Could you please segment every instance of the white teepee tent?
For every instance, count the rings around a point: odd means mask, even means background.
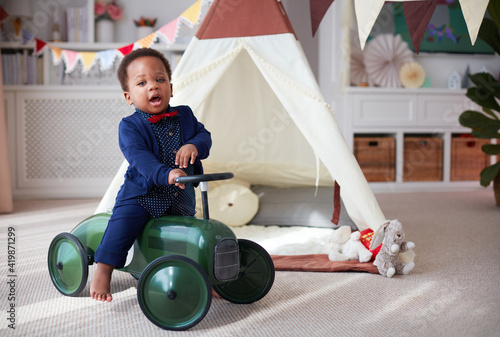
[[[173,74],[174,95],[171,105],[188,104],[200,120],[212,134],[213,145],[210,157],[204,161],[206,171],[233,171],[238,178],[252,183],[285,187],[311,185],[315,184],[333,186],[334,179],[341,187],[341,196],[348,213],[360,230],[370,227],[375,230],[384,222],[385,218],[360,168],[345,141],[332,112],[322,95],[281,3],[275,0],[232,1],[227,0],[215,0],[185,52]],[[123,165],[99,207],[104,210],[112,203],[121,182],[126,165]],[[317,159],[324,165],[320,171]]]

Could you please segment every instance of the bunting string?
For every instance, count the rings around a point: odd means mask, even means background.
[[[428,23],[432,15],[436,3],[447,2],[444,0],[400,0],[396,2],[402,2],[411,37],[412,43],[419,43],[415,46],[415,50],[419,50],[423,35],[425,34],[425,29],[414,27],[423,22]],[[372,29],[385,1],[386,0],[354,0],[359,36],[360,48],[363,49]],[[462,9],[462,12],[467,26],[472,45],[475,44],[477,37],[489,0],[458,0]],[[408,21],[409,16],[407,13],[411,11],[413,20]]]
[[[121,58],[137,48],[147,48],[157,41],[166,45],[174,44],[178,42],[180,30],[184,27],[193,29],[200,23],[203,10],[209,7],[213,0],[198,0],[188,8],[178,17],[161,27],[153,33],[130,44],[114,49],[93,52],[62,49],[45,41],[38,39],[28,31],[22,28],[18,19],[11,17],[0,5],[0,25],[3,25],[4,21],[10,20],[17,34],[21,34],[24,45],[35,40],[35,54],[40,55],[49,48],[52,52],[54,66],[64,61],[66,72],[72,72],[80,62],[83,66],[83,71],[86,72],[96,65],[103,70],[109,69],[117,58]],[[403,3],[406,18],[413,44],[417,53],[428,23],[433,13],[436,4],[446,0],[398,0]],[[353,0],[357,21],[358,32],[361,48],[363,49],[383,5],[386,0]],[[459,0],[472,44],[475,43],[489,0]],[[310,0],[310,7],[313,36],[326,12],[334,0]]]
[[[111,68],[116,60],[123,57],[135,49],[151,47],[156,41],[165,45],[171,45],[178,42],[179,32],[184,26],[193,29],[197,27],[201,20],[202,14],[211,4],[212,0],[198,0],[188,8],[178,17],[161,27],[156,31],[149,35],[134,42],[115,49],[111,49],[99,51],[78,51],[59,48],[55,45],[37,38],[21,27],[21,24],[13,18],[0,6],[0,23],[10,19],[17,34],[22,34],[23,40],[23,45],[34,41],[35,46],[34,55],[41,55],[48,50],[52,50],[52,61],[55,66],[60,64],[60,62],[64,62],[66,73],[74,72],[80,62],[83,66],[83,73],[88,72],[92,67],[97,66],[103,71]]]

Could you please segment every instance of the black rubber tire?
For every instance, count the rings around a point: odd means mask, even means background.
[[[240,304],[247,304],[252,303],[261,299],[269,292],[273,284],[275,276],[275,271],[274,264],[270,256],[264,248],[252,241],[239,238],[238,242],[240,250],[240,271],[238,279],[221,284],[213,286],[215,292],[223,298],[233,303]]]

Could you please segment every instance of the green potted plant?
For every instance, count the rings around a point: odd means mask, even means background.
[[[495,77],[488,73],[478,73],[469,76],[474,86],[467,90],[466,96],[481,107],[482,111],[467,110],[462,113],[459,118],[460,124],[464,126],[472,129],[471,136],[484,139],[497,139],[496,144],[488,144],[482,146],[482,151],[489,155],[500,155],[500,87],[500,83]],[[500,55],[500,0],[489,0],[488,9],[491,19],[484,17],[479,33],[479,37],[491,46],[496,53]],[[493,180],[493,185],[495,192],[496,203],[500,208],[500,159],[496,163],[483,169],[480,174],[480,185],[487,187]]]

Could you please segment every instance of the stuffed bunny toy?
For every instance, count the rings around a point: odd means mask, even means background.
[[[378,269],[380,274],[386,277],[391,277],[395,274],[408,274],[415,266],[414,262],[405,263],[399,259],[399,253],[404,252],[415,247],[414,242],[405,242],[405,234],[403,230],[402,225],[398,220],[387,220],[383,225],[376,230],[373,237],[370,248],[372,250],[379,246],[382,243],[381,249],[375,259],[374,264]]]

